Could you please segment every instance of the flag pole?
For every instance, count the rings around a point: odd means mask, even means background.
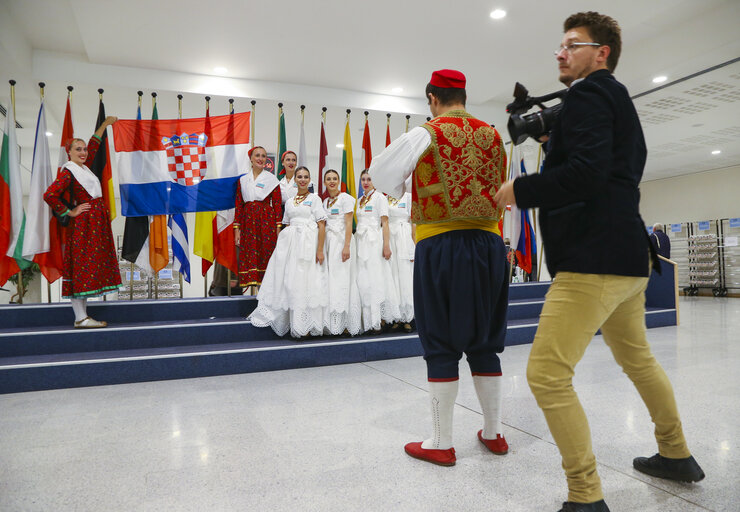
[[[208,298],[208,282],[207,271],[203,274],[204,280],[204,298]],[[210,115],[209,112],[209,108],[210,96],[205,96],[206,106],[206,111],[208,116]],[[211,236],[212,242],[212,247],[213,249],[214,242],[212,237]],[[215,263],[215,253],[213,263]],[[212,230],[212,225],[211,226],[211,232]],[[211,222],[212,223],[212,219]]]
[[[40,92],[40,98],[42,105],[44,101],[44,93],[45,83],[43,82],[39,82]],[[51,303],[51,282],[47,280],[47,303]]]
[[[182,273],[178,271],[178,275],[179,287],[180,298],[182,299],[184,295],[183,284],[183,278]],[[182,101],[183,95],[178,93],[177,97],[178,101],[178,119],[182,119]],[[187,214],[183,212],[183,218],[187,220]],[[186,228],[187,230],[187,223]],[[189,260],[189,253],[188,258]]]
[[[410,118],[411,116],[407,114],[406,116],[405,133],[408,133],[409,128],[409,124]]]
[[[154,296],[155,300],[158,299],[158,274],[160,273],[152,268],[154,275],[153,280],[154,278]],[[156,106],[156,101],[157,95],[156,91],[151,93],[152,99],[152,112]],[[150,246],[150,252],[152,249],[152,245],[151,245],[153,241],[151,235],[151,229],[150,234],[149,240]],[[156,251],[156,246],[155,249]]]
[[[134,262],[130,262],[129,290],[129,300],[132,301],[133,299],[133,284],[135,268]],[[138,111],[140,112],[142,104],[143,91],[137,91],[138,98],[137,103],[138,107]]]
[[[231,269],[227,267],[227,297],[231,297],[232,293],[231,292]],[[228,100],[229,104],[229,114],[232,115],[234,114],[234,100],[235,99],[231,98]]]
[[[250,118],[251,124],[251,134],[250,132],[251,138],[250,136],[251,142],[250,146],[254,147],[255,135],[255,127],[256,105],[256,100],[252,100],[251,103],[251,120]]]
[[[103,98],[104,89],[100,88],[98,90],[99,96],[99,100],[102,104]],[[107,295],[103,295],[103,302],[107,301]],[[105,206],[108,210],[111,207],[107,204]],[[103,181],[101,178],[101,188],[103,185]],[[102,179],[102,175],[101,173],[101,177]]]
[[[12,121],[15,125],[16,122],[15,105],[15,88],[16,80],[9,80],[11,101],[14,117]],[[18,299],[18,303],[23,305],[23,295],[22,270],[17,273],[17,277],[18,281],[17,283]]]

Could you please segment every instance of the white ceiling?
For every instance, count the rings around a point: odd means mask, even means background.
[[[251,99],[257,99],[257,142],[275,149],[277,101],[285,102],[289,146],[298,146],[299,105],[306,104],[307,149],[316,156],[321,107],[326,105],[330,161],[338,159],[346,108],[352,108],[351,124],[355,155],[359,158],[364,109],[370,112],[374,154],[382,150],[387,112],[392,113],[391,132],[394,137],[405,129],[405,114],[411,114],[410,126],[420,125],[428,114],[422,92],[432,70],[447,67],[461,69],[468,77],[469,110],[506,131],[504,105],[509,102],[515,80],[524,83],[534,95],[561,88],[552,51],[560,42],[563,20],[573,12],[592,9],[613,15],[622,26],[624,47],[616,74],[634,96],[656,88],[650,79],[665,74],[669,83],[740,57],[740,0],[703,0],[600,1],[465,0],[454,3],[436,0],[325,0],[316,3],[297,0],[246,1],[46,0],[0,0],[0,105],[9,104],[8,79],[16,79],[17,120],[24,128],[17,133],[28,162],[38,110],[38,81],[45,81],[49,129],[55,133],[52,146],[56,148],[68,85],[74,85],[73,113],[77,135],[91,133],[97,109],[97,88],[103,87],[107,112],[126,118],[134,117],[138,89],[145,92],[144,112],[151,111],[151,91],[158,91],[160,118],[177,117],[177,93],[183,93],[183,117],[204,115],[204,95],[211,95],[211,114],[226,114],[228,97],[235,98],[236,111],[249,110]],[[740,63],[735,63],[648,94],[636,99],[650,151],[645,180],[662,178],[740,164]],[[496,7],[509,12],[503,20],[492,20],[487,14]],[[213,76],[215,65],[229,69],[223,77]],[[403,87],[403,93],[392,94],[393,87]],[[721,155],[711,156],[712,149],[721,149]]]

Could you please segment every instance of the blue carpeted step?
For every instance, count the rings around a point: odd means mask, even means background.
[[[230,297],[191,298],[160,300],[116,301],[88,301],[88,312],[93,318],[106,321],[112,324],[158,321],[164,322],[171,321],[237,317],[247,317],[256,306],[256,301],[252,296]],[[51,304],[8,305],[0,306],[0,324],[3,330],[16,328],[72,326],[74,317],[70,303],[55,303]]]
[[[550,281],[545,282],[532,282],[511,284],[509,288],[509,301],[515,300],[543,298],[550,286]]]
[[[544,298],[529,298],[523,299],[509,300],[507,312],[507,321],[530,318],[538,318],[542,310],[544,303]]]
[[[416,356],[421,355],[421,346],[415,334],[404,334],[345,339],[313,340],[306,342],[291,342],[283,340],[275,343],[248,342],[229,345],[211,345],[162,349],[134,350],[99,353],[66,354],[62,356],[37,356],[0,360],[0,394],[49,389],[199,377],[289,369]]]

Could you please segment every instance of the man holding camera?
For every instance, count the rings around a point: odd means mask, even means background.
[[[466,112],[466,77],[459,71],[445,69],[434,72],[425,91],[434,119],[398,138],[380,155],[374,158],[369,173],[377,189],[395,197],[401,197],[409,177],[412,184],[412,221],[417,225],[414,267],[414,305],[416,325],[426,361],[433,422],[433,436],[425,441],[408,443],[404,449],[409,456],[439,465],[452,466],[457,462],[452,440],[453,411],[458,390],[458,363],[464,352],[472,373],[475,389],[483,412],[484,424],[477,437],[486,449],[498,455],[507,453],[508,445],[502,433],[501,412],[502,390],[501,364],[498,356],[504,349],[508,295],[508,272],[505,249],[498,227],[502,212],[494,203],[493,196],[502,182],[506,165],[506,155],[501,137],[494,128]]]
[[[614,19],[594,12],[573,14],[564,23],[564,37],[556,54],[561,82],[569,87],[560,113],[550,132],[549,149],[542,173],[519,178],[503,185],[494,198],[499,206],[515,204],[522,208],[540,207],[540,222],[548,268],[554,279],[548,293],[530,355],[527,371],[527,379],[560,451],[569,487],[568,499],[561,511],[608,511],[597,470],[587,419],[572,385],[574,369],[599,328],[618,363],[633,382],[653,418],[659,454],[633,459],[634,468],[649,475],[685,482],[700,481],[705,475],[690,453],[684,437],[671,383],[651,352],[645,334],[645,295],[653,252],[639,212],[639,185],[646,158],[646,146],[636,110],[625,87],[612,76],[621,50],[621,30]]]

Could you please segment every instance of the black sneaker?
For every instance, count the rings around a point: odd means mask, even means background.
[[[587,503],[565,502],[564,501],[562,509],[558,512],[611,512],[603,499],[597,502]]]
[[[675,459],[664,457],[658,454],[648,458],[644,457],[638,457],[633,460],[633,467],[640,472],[657,477],[682,482],[697,482],[703,479],[705,476],[704,472],[695,460],[693,456],[687,458]]]

